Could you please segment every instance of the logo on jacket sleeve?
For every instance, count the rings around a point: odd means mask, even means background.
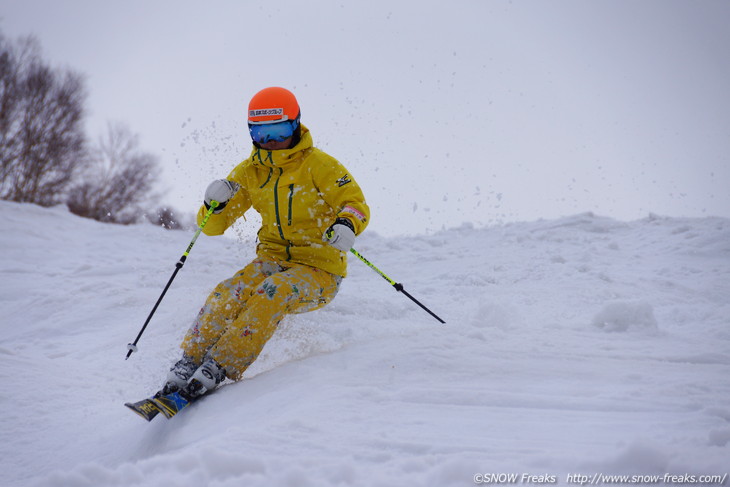
[[[344,176],[339,179],[338,179],[336,183],[338,187],[341,187],[353,181],[350,179],[348,174],[345,174]]]
[[[364,214],[353,207],[348,205],[343,208],[339,213],[338,216],[343,216],[347,214],[353,216],[359,220],[364,223],[368,218]]]

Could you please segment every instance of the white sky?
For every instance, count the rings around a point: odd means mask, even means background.
[[[315,144],[343,162],[362,185],[372,210],[371,229],[385,235],[429,232],[470,222],[477,224],[551,218],[589,211],[623,220],[639,219],[653,213],[669,216],[730,216],[730,2],[722,0],[682,1],[673,0],[395,1],[192,1],[0,0],[0,29],[9,38],[34,33],[41,42],[45,59],[87,75],[89,136],[101,136],[108,121],[123,121],[140,136],[143,149],[159,156],[164,166],[164,201],[183,211],[195,211],[210,180],[224,176],[251,151],[244,117],[249,98],[259,89],[272,85],[286,86],[299,97],[303,122],[312,131]]]

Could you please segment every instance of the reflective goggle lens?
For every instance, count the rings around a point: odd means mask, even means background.
[[[252,140],[260,144],[266,143],[272,141],[281,141],[285,140],[293,135],[296,129],[298,124],[297,120],[289,120],[275,123],[263,124],[249,124],[249,129]]]

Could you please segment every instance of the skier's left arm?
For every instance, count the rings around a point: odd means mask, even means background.
[[[336,215],[325,234],[323,239],[342,251],[348,252],[354,242],[355,236],[360,235],[369,224],[370,211],[361,188],[346,168],[336,160],[330,158],[324,163],[320,165],[315,177],[318,188],[323,199],[335,211]]]

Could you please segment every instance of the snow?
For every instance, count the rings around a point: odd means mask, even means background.
[[[475,486],[475,474],[524,474],[554,476],[558,484],[567,484],[568,474],[727,474],[730,447],[730,220],[722,218],[673,218],[654,216],[626,223],[591,214],[478,228],[468,224],[429,236],[386,238],[365,232],[355,248],[448,322],[443,326],[353,257],[339,297],[326,309],[288,318],[241,383],[229,384],[171,420],[145,422],[122,406],[155,391],[178,352],[177,345],[211,288],[253,258],[251,239],[200,237],[130,360],[125,361],[126,344],[133,340],[191,238],[191,232],[167,231],[149,225],[115,226],[77,218],[64,209],[0,202],[5,223],[2,233],[0,371],[2,394],[0,465],[5,486],[404,486]]]

